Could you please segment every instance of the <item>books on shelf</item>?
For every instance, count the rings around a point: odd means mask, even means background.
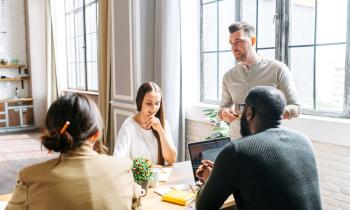
[[[181,205],[187,205],[193,201],[195,199],[196,195],[195,193],[191,192],[183,191],[174,189],[169,192],[162,195],[162,200],[165,201]]]

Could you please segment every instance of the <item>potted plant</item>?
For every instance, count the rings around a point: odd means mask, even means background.
[[[141,187],[147,191],[148,185],[153,173],[151,168],[152,166],[152,164],[146,159],[142,157],[140,157],[133,160],[133,167],[132,169],[133,175],[135,182],[141,185]]]
[[[217,116],[218,112],[217,110],[213,108],[208,108],[210,109],[204,109],[203,111],[204,115],[206,115],[210,122],[213,127],[214,127],[211,133],[212,134],[205,139],[209,139],[216,138],[227,137],[228,135],[228,129],[229,127],[227,123],[223,121],[219,120],[218,120]]]

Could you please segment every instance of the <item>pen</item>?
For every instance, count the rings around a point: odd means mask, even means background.
[[[70,124],[70,122],[68,121],[66,121],[63,127],[60,131],[60,135],[63,134]]]
[[[196,192],[194,188],[193,188],[191,184],[189,185],[192,191],[192,192],[196,194]]]

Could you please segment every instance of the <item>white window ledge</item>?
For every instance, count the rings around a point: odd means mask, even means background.
[[[282,125],[288,128],[296,130],[301,132],[308,136],[311,140],[321,142],[339,145],[346,146],[350,146],[350,119],[332,118],[307,115],[301,115],[300,117],[295,119],[289,120],[283,120]],[[198,103],[187,108],[186,113],[186,119],[202,122],[209,123],[208,119],[206,117],[203,113],[202,109],[213,108],[218,108],[218,105],[213,105],[201,103]]]

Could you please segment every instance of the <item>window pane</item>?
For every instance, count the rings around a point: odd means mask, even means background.
[[[273,22],[274,14],[275,16],[276,1],[274,0],[260,0],[259,3],[259,11],[257,37],[257,47],[274,47],[275,45],[275,26]]]
[[[243,21],[248,23],[252,25],[256,28],[256,0],[244,0],[243,3],[243,16],[242,14]]]
[[[66,12],[71,12],[69,11],[73,10],[74,4],[74,0],[65,0],[65,8]]]
[[[91,6],[87,6],[85,9],[85,33],[88,34],[91,32],[91,18],[90,20],[91,12]]]
[[[84,29],[83,16],[83,12],[81,11],[75,14],[75,35],[78,36],[82,36],[84,33]]]
[[[76,65],[74,64],[69,64],[68,67],[69,65],[68,72],[68,87],[71,88],[76,88]]]
[[[219,54],[219,98],[220,96],[219,101],[221,100],[222,84],[223,77],[225,73],[231,69],[235,64],[235,60],[233,55],[232,52],[224,52]]]
[[[229,32],[228,28],[234,21],[235,23],[235,1],[233,0],[225,0],[219,2],[219,50],[229,50],[232,48],[229,44]]]
[[[203,5],[205,3],[213,2],[216,2],[216,0],[202,0]]]
[[[91,10],[89,11],[91,11],[89,19],[90,19],[91,25],[91,32],[96,32],[97,30],[97,8],[96,4],[92,4],[94,5],[91,5]]]
[[[86,61],[88,62],[92,60],[92,45],[91,40],[92,42],[91,37],[91,35],[87,35],[86,38]]]
[[[271,59],[275,59],[275,50],[273,49],[265,49],[267,50],[263,49],[265,50],[257,50],[258,54],[259,54],[264,57],[267,58]]]
[[[93,0],[85,0],[85,5],[90,4],[88,3],[95,1]]]
[[[74,18],[74,14],[72,13],[69,18],[70,23],[69,25],[70,35],[69,37],[71,38],[75,36],[75,30],[74,21],[75,23]]]
[[[65,18],[66,28],[66,38],[70,38],[71,34],[70,26],[71,28],[70,24],[71,25],[69,20],[69,16],[68,14]]]
[[[98,71],[97,62],[93,62],[93,76],[95,79],[93,81],[93,85],[92,90],[98,90]]]
[[[91,56],[92,60],[93,61],[97,61],[97,51],[98,53],[97,44],[97,34],[95,33],[93,34],[91,34],[91,44],[92,50],[91,48],[92,58]]]
[[[203,67],[202,67],[204,75],[204,100],[210,100],[217,101],[217,90],[218,86],[217,81],[217,54],[215,53],[203,53]]]
[[[91,87],[93,86],[93,78],[94,80],[93,75],[92,68],[92,64],[91,62],[87,62],[87,76],[88,84],[87,82],[88,86],[88,90],[92,88]]]
[[[303,108],[309,109],[313,109],[313,90],[314,70],[313,66],[314,58],[314,47],[307,47],[303,48],[299,47],[297,48],[290,48],[290,64],[291,72],[293,76],[293,80],[295,84],[299,100]]]
[[[75,63],[76,62],[76,58],[75,43],[75,39],[73,38],[69,40],[70,44],[70,49],[67,50],[70,50],[71,59],[71,63]]]
[[[217,49],[217,5],[218,4],[214,3],[213,4],[203,5],[203,19],[202,24],[203,30],[202,34],[203,40],[203,51],[216,51]]]
[[[75,43],[76,55],[76,62],[80,62],[81,60],[80,61],[81,56],[80,53],[81,55],[81,50],[79,42],[79,39],[75,39]]]
[[[83,6],[83,0],[74,0],[75,4],[75,8],[78,8]]]
[[[316,108],[322,110],[335,111],[339,112],[343,112],[344,87],[345,69],[345,45],[337,45],[335,46],[320,46],[316,48]]]
[[[317,15],[317,43],[346,42],[347,16],[347,0],[338,0],[335,2],[327,0],[317,0],[317,7],[318,8]]]
[[[88,90],[97,91],[98,89],[98,82],[97,77],[98,79],[97,68],[97,62],[89,62],[89,65],[91,69],[90,68],[90,73],[87,75],[91,78],[89,79],[88,77]]]
[[[81,89],[85,89],[85,78],[86,80],[85,73],[85,63],[80,62],[78,65],[79,66],[77,77],[77,88]]]
[[[313,44],[314,42],[314,35],[315,13],[315,0],[303,1],[297,0],[293,0],[292,2],[291,17],[290,26],[291,24],[290,31],[290,41],[291,45],[296,45]]]

